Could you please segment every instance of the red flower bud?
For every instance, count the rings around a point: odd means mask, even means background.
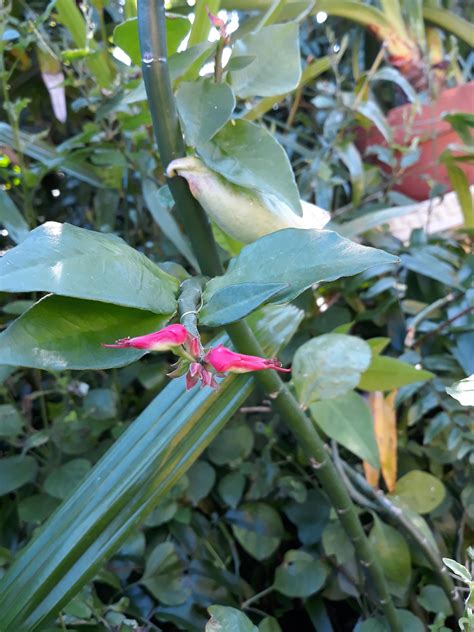
[[[268,369],[272,369],[283,372],[290,372],[291,369],[282,368],[281,363],[276,359],[267,359],[255,356],[241,354],[234,352],[222,345],[220,345],[215,348],[209,350],[204,357],[204,361],[211,365],[218,373],[223,373],[227,372],[236,373],[243,373]]]
[[[150,351],[168,351],[174,348],[182,345],[187,341],[193,340],[184,326],[179,324],[172,324],[156,332],[145,335],[132,338],[126,338],[117,340],[114,344],[103,344],[102,346],[110,348],[129,348],[144,349]]]

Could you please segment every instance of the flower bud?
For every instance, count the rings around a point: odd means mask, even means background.
[[[222,345],[218,346],[209,350],[204,357],[204,361],[213,367],[219,373],[244,373],[268,369],[273,369],[282,372],[290,372],[290,369],[282,368],[281,363],[276,359],[267,359],[256,356],[241,354],[234,352]]]
[[[141,349],[149,351],[157,351],[162,352],[172,350],[182,345],[186,342],[189,342],[192,338],[184,326],[179,324],[172,324],[156,332],[141,336],[132,338],[126,338],[117,340],[114,344],[103,344],[102,347],[113,348],[132,348]]]
[[[170,178],[177,175],[186,178],[192,194],[200,203],[204,209],[222,230],[235,239],[244,243],[250,243],[267,234],[286,228],[312,228],[321,229],[330,219],[329,213],[312,204],[302,201],[303,217],[296,215],[289,206],[275,197],[231,183],[221,175],[211,170],[197,157],[185,157],[173,161],[168,165],[167,174]]]

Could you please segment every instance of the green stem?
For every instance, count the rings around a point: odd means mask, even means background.
[[[306,452],[322,486],[336,510],[342,524],[353,543],[360,560],[367,569],[390,627],[395,632],[401,632],[396,612],[382,571],[369,545],[355,509],[322,441],[313,424],[275,371],[261,371],[255,375],[269,397],[273,400],[278,411]],[[174,159],[185,155],[185,148],[180,128],[168,70],[166,52],[165,12],[163,0],[138,0],[139,33],[143,64],[143,74],[152,116],[155,134],[162,163],[164,168]],[[184,180],[173,178],[170,182],[170,187],[183,223],[203,272],[211,276],[222,274],[222,268],[209,224],[203,210],[191,194]],[[250,329],[243,321],[228,326],[227,331],[235,346],[240,352],[262,356],[263,351]]]
[[[455,616],[459,618],[463,616],[463,605],[454,584],[450,578],[446,568],[442,561],[438,550],[435,550],[417,528],[405,515],[402,509],[391,502],[384,494],[381,490],[376,490],[370,486],[362,475],[357,472],[346,463],[342,462],[342,465],[347,475],[361,491],[365,495],[372,499],[387,516],[410,537],[430,563],[433,571],[437,577],[439,582],[450,602],[452,606]],[[367,506],[372,507],[372,503],[367,499]]]

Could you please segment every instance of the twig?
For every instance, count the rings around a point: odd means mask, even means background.
[[[391,502],[384,494],[382,490],[376,490],[370,486],[362,475],[358,473],[351,467],[347,463],[343,463],[344,469],[348,476],[358,487],[364,494],[372,498],[381,509],[399,526],[412,538],[430,563],[434,572],[437,577],[439,582],[450,602],[456,616],[461,617],[463,610],[462,604],[458,596],[457,590],[453,583],[449,578],[446,567],[443,564],[438,550],[435,550],[426,539],[421,534],[415,525],[406,517],[401,508]]]
[[[439,326],[423,335],[414,343],[414,347],[418,347],[427,339],[435,335],[461,317],[474,311],[474,306],[471,306],[464,309],[460,312],[448,320],[440,324]]]

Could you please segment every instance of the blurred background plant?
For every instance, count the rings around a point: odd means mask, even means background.
[[[358,448],[354,435],[366,429],[368,407],[354,390],[334,410],[317,403],[320,428],[330,443],[381,562],[407,631],[451,629],[453,610],[424,554],[398,523],[393,508],[401,505],[419,532],[445,555],[467,563],[466,548],[474,542],[474,446],[470,410],[445,390],[474,372],[473,214],[469,165],[472,160],[472,31],[466,25],[474,10],[470,3],[392,2],[199,2],[169,2],[168,48],[174,85],[213,72],[218,33],[206,16],[205,5],[229,22],[234,42],[262,24],[298,22],[303,73],[296,89],[288,91],[283,83],[258,97],[238,91],[237,114],[246,120],[261,120],[285,148],[295,172],[301,197],[331,211],[333,225],[344,234],[400,256],[400,268],[378,268],[307,291],[297,299],[301,324],[281,356],[286,361],[309,339],[336,331],[366,339],[383,364],[366,375],[359,387],[370,406],[381,464],[380,485],[386,495],[373,495],[380,476],[370,464],[372,452]],[[125,630],[202,630],[209,618],[206,609],[214,603],[237,609],[210,609],[214,620],[228,626],[234,616],[240,631],[254,629],[243,613],[260,622],[258,630],[370,630],[371,595],[354,553],[310,467],[268,402],[254,392],[197,462],[95,577],[46,629]],[[0,126],[0,234],[2,250],[22,241],[30,229],[51,219],[118,235],[153,259],[181,280],[198,268],[188,242],[172,210],[172,201],[152,139],[151,122],[141,76],[135,1],[14,0],[1,8],[0,71],[3,108]],[[1,365],[0,446],[0,565],[7,568],[14,556],[166,383],[166,361],[149,355],[133,365],[106,371],[44,371]],[[422,170],[423,200],[455,189],[465,221],[458,230],[438,231],[426,221],[400,239],[387,222],[406,216],[406,207],[419,197],[397,190],[408,170],[419,163],[421,140],[416,127],[401,140],[389,112],[400,105],[413,125],[420,103],[435,104],[443,90],[471,85],[464,111],[444,117],[456,133],[436,155],[447,167],[448,178]],[[278,42],[258,44],[233,59],[234,88],[246,67],[256,61],[270,80],[279,81]],[[32,305],[34,295],[0,295],[2,329]],[[220,235],[223,261],[240,247]],[[421,381],[415,367],[433,373],[432,379]],[[339,429],[330,428],[335,415],[344,422]],[[227,44],[220,58],[228,64]]]

